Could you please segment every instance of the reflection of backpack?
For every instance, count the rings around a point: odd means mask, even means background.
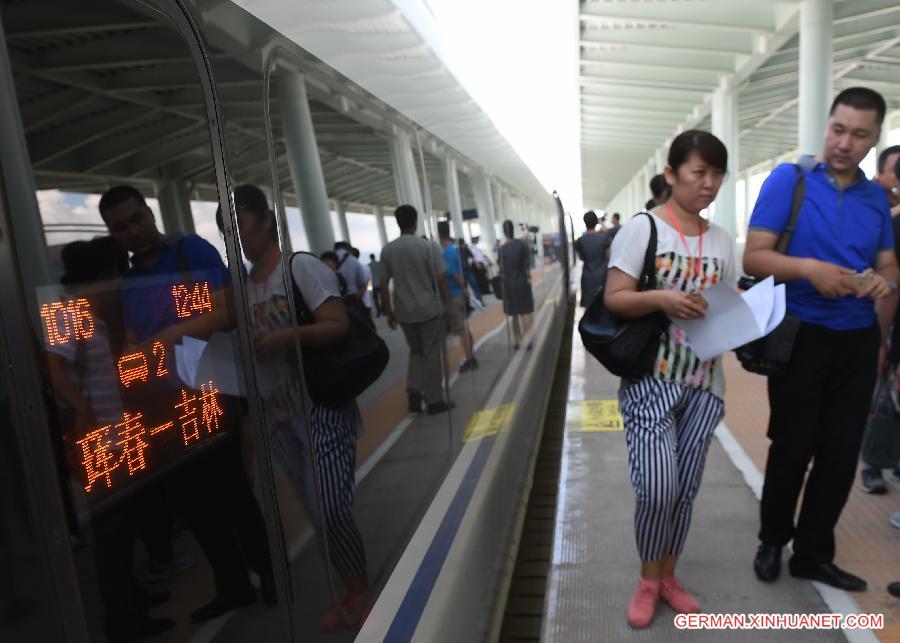
[[[362,302],[354,295],[343,296],[350,324],[347,336],[337,344],[323,348],[301,348],[304,374],[308,390],[315,403],[326,406],[337,407],[348,404],[376,381],[386,367],[389,359],[389,351],[384,341],[378,336],[366,314],[360,313],[354,301],[364,308]],[[301,326],[314,323],[314,317],[303,298],[302,293],[293,278],[293,266],[298,254],[305,254],[317,258],[312,253],[297,253],[291,256],[290,271],[298,322]]]

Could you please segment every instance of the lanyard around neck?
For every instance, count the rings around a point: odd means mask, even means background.
[[[702,273],[703,241],[703,227],[701,223],[700,228],[698,256],[695,258],[692,253],[686,237],[674,212],[668,201],[664,205],[670,222],[678,233],[688,255],[690,269],[690,276],[694,278],[700,278]]]

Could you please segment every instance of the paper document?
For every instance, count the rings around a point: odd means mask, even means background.
[[[771,276],[742,294],[726,284],[720,283],[701,293],[709,305],[704,318],[695,320],[671,319],[672,323],[687,334],[689,344],[700,360],[707,360],[767,335],[781,323],[786,312],[785,289],[783,284],[775,285],[774,280]]]
[[[206,346],[207,342],[190,337],[184,335],[181,345],[175,345],[176,370],[183,383],[193,388],[197,381],[197,371],[201,357]]]
[[[246,396],[242,369],[239,362],[240,354],[237,350],[232,333],[216,332],[210,338],[208,342],[185,336],[181,344],[175,346],[176,365],[177,373],[184,384],[193,389],[198,390],[201,384],[206,384],[211,381],[220,393],[235,396]]]

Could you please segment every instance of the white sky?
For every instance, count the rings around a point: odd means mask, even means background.
[[[582,206],[580,154],[580,121],[578,83],[578,3],[572,0],[422,0],[435,17],[442,46],[432,47],[459,81],[479,104],[548,191],[557,190],[567,210],[579,212]],[[396,2],[402,8],[410,2]]]

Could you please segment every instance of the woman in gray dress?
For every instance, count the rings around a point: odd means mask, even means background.
[[[502,297],[504,311],[509,318],[514,338],[514,349],[519,347],[522,337],[531,325],[531,316],[534,311],[534,302],[530,279],[530,250],[527,243],[514,237],[514,226],[511,220],[504,220],[503,231],[506,238],[500,249],[500,274],[503,288]]]
[[[581,280],[581,298],[580,305],[585,308],[590,305],[599,289],[604,285],[606,277],[610,242],[610,236],[608,231],[603,225],[598,231],[598,216],[592,211],[588,211],[583,218],[587,230],[585,234],[575,242],[575,251],[583,263],[583,270]]]

